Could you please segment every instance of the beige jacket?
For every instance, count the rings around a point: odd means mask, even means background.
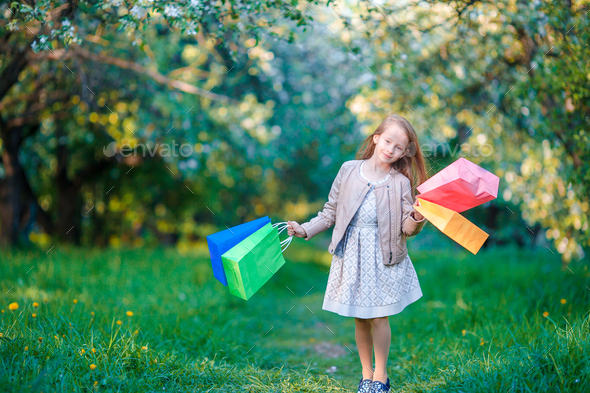
[[[414,210],[412,206],[414,202],[411,193],[410,181],[406,176],[392,168],[392,173],[389,180],[375,186],[374,190],[377,206],[378,231],[383,255],[383,263],[387,265],[393,265],[402,261],[407,254],[406,238],[418,234],[427,220],[424,218],[418,222],[409,214]],[[335,224],[329,249],[332,255],[343,236],[350,222],[370,188],[370,184],[360,176],[360,165],[364,160],[351,160],[343,163],[333,183],[328,197],[328,201],[317,215],[308,222],[301,224],[306,233],[305,241],[307,241]]]

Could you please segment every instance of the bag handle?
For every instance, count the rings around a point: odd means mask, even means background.
[[[288,238],[280,242],[281,246],[281,250],[284,254],[284,252],[288,247],[293,239],[293,236],[289,236]],[[275,228],[279,227],[279,225],[284,224],[278,231],[279,234],[285,230],[288,226],[288,222],[281,222],[273,224],[272,223],[272,227]],[[284,248],[282,247],[285,246]]]

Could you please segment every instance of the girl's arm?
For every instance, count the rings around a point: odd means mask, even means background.
[[[412,213],[415,211],[412,205],[414,204],[414,200],[411,193],[411,185],[409,180],[405,176],[402,186],[402,226],[401,230],[403,234],[407,237],[413,236],[419,233],[426,222],[426,218],[422,217],[421,221],[414,218]]]
[[[318,212],[317,216],[313,218],[308,222],[301,224],[307,235],[306,234],[305,240],[307,241],[322,232],[334,225],[336,218],[336,210],[339,193],[340,183],[341,185],[342,165],[333,183],[328,196],[328,200],[325,204],[322,211]]]

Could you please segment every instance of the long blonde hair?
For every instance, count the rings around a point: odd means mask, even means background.
[[[373,156],[375,149],[375,144],[373,140],[374,135],[381,135],[386,129],[392,125],[397,125],[403,130],[408,138],[409,142],[405,155],[390,165],[391,167],[406,176],[410,181],[412,188],[412,195],[415,196],[415,188],[427,180],[427,175],[424,156],[421,151],[417,135],[411,124],[406,119],[401,116],[393,114],[384,119],[374,132],[365,139],[356,154],[356,159],[362,160],[369,159]]]

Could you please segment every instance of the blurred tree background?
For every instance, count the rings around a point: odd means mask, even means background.
[[[564,262],[583,257],[590,240],[588,228],[590,147],[588,138],[590,69],[589,2],[505,1],[336,2],[332,1],[197,1],[166,2],[113,0],[68,2],[44,1],[3,2],[0,23],[0,242],[6,246],[35,244],[47,248],[59,243],[121,247],[173,245],[182,250],[201,245],[208,234],[269,214],[273,221],[306,220],[322,208],[335,175],[342,162],[353,158],[358,145],[390,113],[406,116],[416,130],[427,156],[431,175],[462,156],[496,173],[501,178],[499,198],[465,215],[491,235],[485,246],[514,243],[545,247],[562,255]]]

